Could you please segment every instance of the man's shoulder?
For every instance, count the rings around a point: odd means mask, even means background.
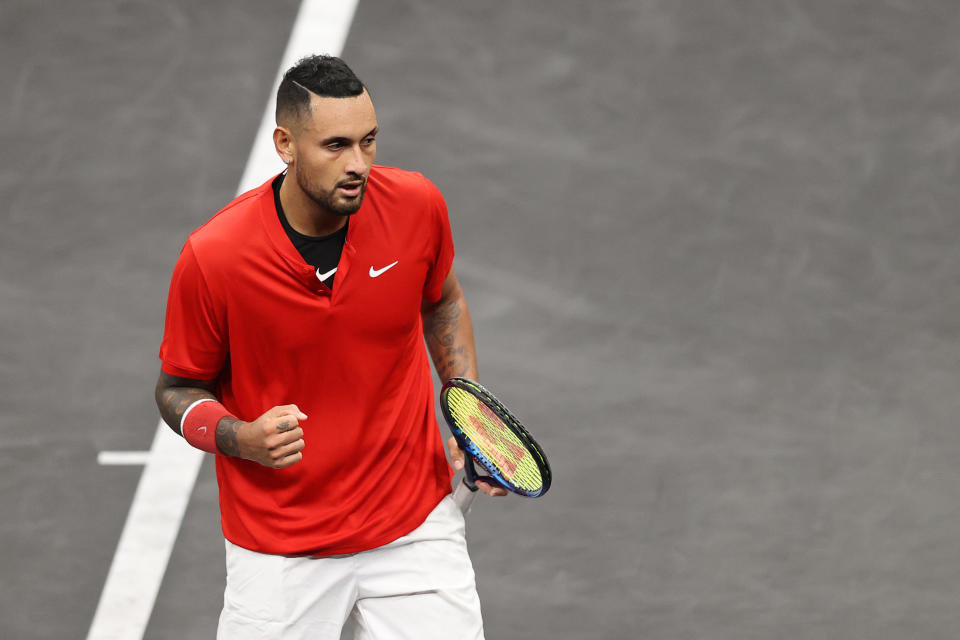
[[[424,192],[436,190],[434,184],[420,172],[380,165],[372,165],[369,177],[370,184],[376,187],[398,190]]]
[[[432,181],[419,172],[392,167],[375,165],[371,168],[369,179],[368,194],[372,194],[374,198],[386,197],[417,208],[429,205],[443,199],[439,190]]]
[[[211,244],[216,245],[233,243],[240,239],[249,238],[250,234],[256,231],[255,225],[259,225],[263,205],[273,205],[273,191],[271,187],[272,179],[262,185],[239,195],[218,211],[205,223],[190,233],[190,241],[195,245],[199,244],[206,245]]]
[[[221,273],[237,260],[241,252],[258,252],[262,244],[255,239],[264,237],[262,218],[263,206],[273,206],[272,179],[261,186],[241,194],[217,212],[205,223],[193,231],[189,236],[187,243],[193,258],[207,277]]]
[[[371,166],[370,175],[370,179],[399,184],[421,184],[425,179],[422,173],[395,167],[375,164]]]

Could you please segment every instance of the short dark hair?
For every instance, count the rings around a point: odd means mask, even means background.
[[[327,55],[315,55],[302,58],[292,67],[286,71],[278,88],[276,107],[276,119],[279,125],[283,120],[296,119],[310,111],[310,92],[322,97],[351,97],[359,95],[366,89],[364,85],[342,59]]]

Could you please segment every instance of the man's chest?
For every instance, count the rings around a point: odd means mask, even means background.
[[[267,254],[251,258],[228,288],[227,305],[228,332],[268,343],[277,350],[296,350],[318,340],[357,340],[386,344],[406,339],[419,328],[419,315],[424,286],[432,261],[422,242],[408,235],[370,232],[348,237],[341,254],[332,291],[320,282],[320,274],[304,263],[298,268],[277,255]]]

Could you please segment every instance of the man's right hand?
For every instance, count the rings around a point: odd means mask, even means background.
[[[276,469],[288,467],[302,460],[302,451],[305,446],[303,438],[304,432],[299,423],[308,418],[295,404],[272,407],[253,422],[241,422],[237,425],[224,425],[222,420],[217,430],[217,442],[223,452],[235,445],[233,455]],[[223,436],[232,441],[221,446],[221,431]]]

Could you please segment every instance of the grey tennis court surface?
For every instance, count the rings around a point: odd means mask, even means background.
[[[960,627],[960,384],[960,6],[953,2],[687,1],[473,3],[360,0],[343,55],[372,90],[382,128],[379,162],[420,170],[441,186],[450,207],[461,275],[475,320],[482,377],[540,438],[555,470],[555,486],[543,500],[506,499],[475,504],[468,530],[490,639],[828,639],[955,638]],[[186,235],[233,196],[298,6],[295,2],[0,1],[0,637],[83,638],[87,632],[142,468],[98,466],[99,450],[147,450],[158,421],[152,395],[169,273]],[[224,574],[212,464],[202,467],[147,630],[147,639],[213,637]]]

